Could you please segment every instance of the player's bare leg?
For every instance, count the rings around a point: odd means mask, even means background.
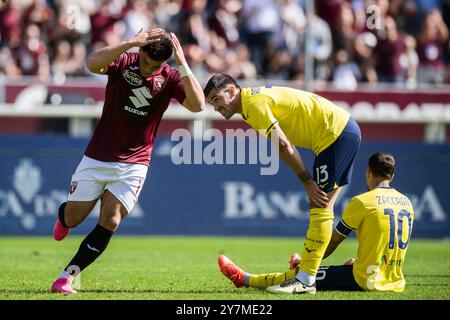
[[[124,206],[110,191],[106,190],[102,196],[101,200],[101,204],[99,221],[99,225],[111,231],[115,231],[119,225],[122,219],[128,214],[127,210]]]
[[[335,189],[334,189],[326,194],[329,200],[327,208],[329,210],[334,211],[334,205],[341,192],[343,187],[339,187]]]
[[[71,228],[75,227],[82,223],[92,211],[96,204],[98,199],[90,201],[68,201],[66,206],[65,213],[65,220],[67,225]]]
[[[103,252],[106,248],[114,232],[117,228],[122,220],[128,213],[126,209],[120,201],[109,191],[105,191],[101,198],[100,218],[98,224],[82,242],[77,252],[61,274],[55,281],[52,286],[51,291],[68,294],[76,293],[71,284],[74,278],[82,271],[96,260]]]
[[[71,228],[78,226],[82,221],[84,221],[93,209],[98,199],[88,201],[71,201],[65,202],[59,207],[58,214],[53,230],[53,235],[55,240],[60,241],[64,239],[69,233]]]

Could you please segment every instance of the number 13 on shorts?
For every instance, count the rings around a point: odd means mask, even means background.
[[[316,181],[318,185],[322,184],[328,181],[329,175],[327,169],[327,165],[322,165],[318,167],[316,167]]]

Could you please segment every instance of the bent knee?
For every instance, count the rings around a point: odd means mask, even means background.
[[[119,211],[114,211],[110,212],[102,212],[100,216],[99,222],[101,226],[109,230],[114,231],[117,229],[120,224],[121,220],[121,215]]]

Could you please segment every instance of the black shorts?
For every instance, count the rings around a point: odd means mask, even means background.
[[[356,282],[353,275],[353,265],[341,265],[339,266],[327,266],[319,267],[318,272],[316,276],[316,289],[319,291],[329,291],[333,290],[346,291],[364,291]]]
[[[315,157],[313,169],[313,178],[317,183],[320,189],[326,192],[329,192],[336,188],[348,184],[351,180],[355,158],[360,146],[361,138],[360,128],[354,119],[350,117],[343,131],[334,143],[332,144]]]

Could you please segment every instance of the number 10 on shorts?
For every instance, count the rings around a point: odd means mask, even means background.
[[[327,169],[327,165],[323,165],[316,168],[316,172],[317,184],[319,184],[319,185],[327,181],[329,177]]]

